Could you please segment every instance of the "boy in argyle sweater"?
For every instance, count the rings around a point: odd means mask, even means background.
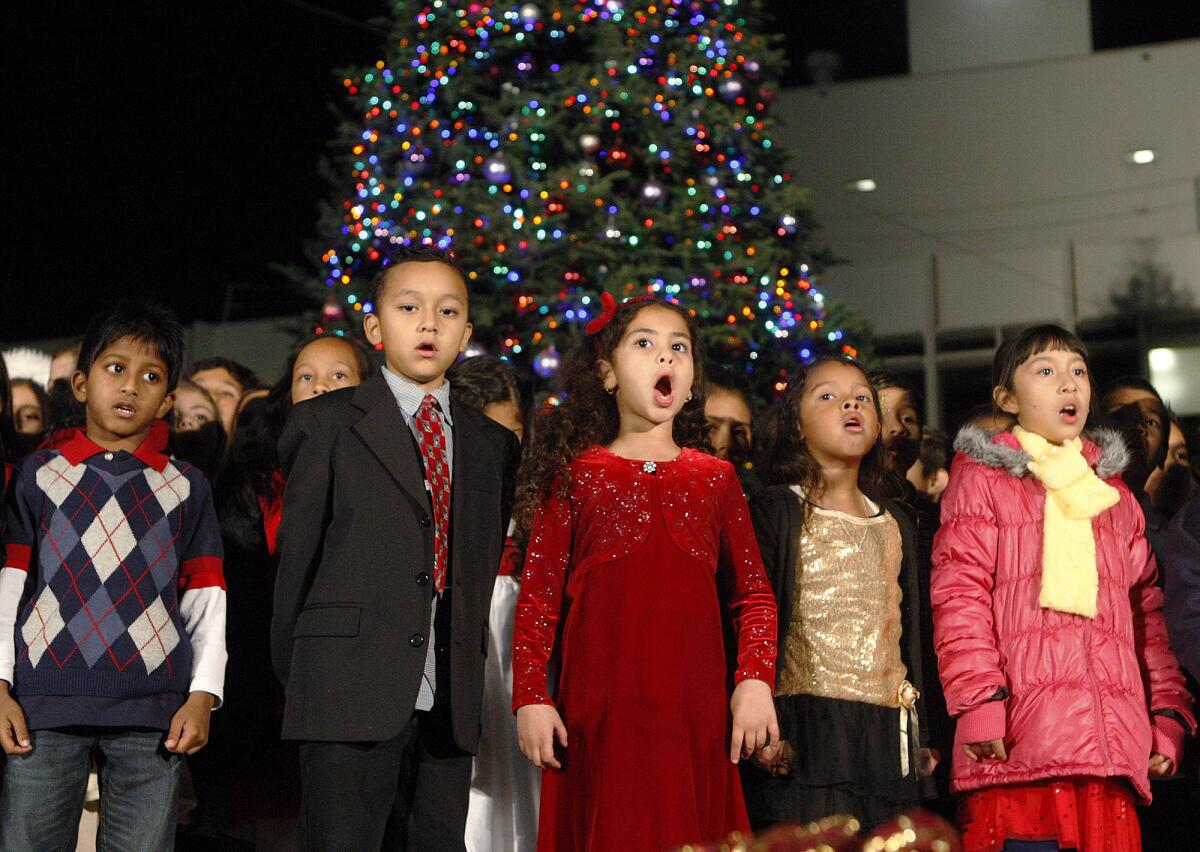
[[[5,560],[0,575],[0,743],[8,755],[0,804],[0,849],[73,849],[90,763],[99,765],[102,791],[98,849],[172,849],[182,755],[196,752],[207,740],[211,710],[221,701],[225,662],[225,597],[220,536],[209,485],[196,468],[166,455],[166,422],[182,361],[183,331],[171,313],[155,306],[123,305],[92,319],[71,385],[86,410],[86,425],[54,448],[35,451],[19,468],[8,493],[5,512]]]

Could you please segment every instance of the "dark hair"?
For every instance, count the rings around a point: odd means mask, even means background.
[[[153,348],[165,364],[167,375],[167,393],[173,391],[180,377],[184,347],[184,336],[182,327],[172,311],[159,303],[123,301],[116,306],[93,317],[82,340],[77,365],[77,371],[87,374],[95,361],[106,349],[122,338],[129,337]]]
[[[621,304],[607,325],[598,333],[584,338],[566,355],[559,377],[566,398],[560,405],[542,413],[533,426],[534,437],[525,453],[518,479],[516,516],[518,529],[528,531],[538,502],[550,494],[556,483],[558,495],[565,495],[571,482],[568,465],[579,453],[592,446],[610,444],[619,434],[620,420],[616,400],[605,389],[598,367],[600,359],[611,361],[631,321],[643,308],[658,307],[673,311],[683,319],[689,332],[694,373],[691,399],[685,403],[673,421],[673,440],[680,446],[710,452],[704,415],[705,387],[702,352],[696,320],[685,308],[670,302],[654,300],[637,300]]]
[[[394,266],[408,262],[429,263],[441,263],[451,268],[460,278],[467,289],[468,274],[453,250],[442,249],[429,244],[412,244],[399,246],[391,250],[382,261],[371,283],[372,303],[373,308],[377,305],[386,282],[387,275]]]
[[[1162,396],[1151,382],[1140,376],[1126,375],[1118,378],[1107,385],[1101,400],[1102,407],[1106,407],[1110,397],[1121,390],[1139,390],[1150,394],[1162,403]]]
[[[261,386],[260,379],[252,369],[227,357],[215,356],[198,360],[190,365],[184,375],[185,378],[193,379],[198,372],[217,369],[225,369],[241,387],[244,392]]]
[[[1012,391],[1016,370],[1031,357],[1047,350],[1063,350],[1077,354],[1082,358],[1089,373],[1089,384],[1094,385],[1090,377],[1091,370],[1087,348],[1081,339],[1071,331],[1054,324],[1045,324],[1027,328],[1002,343],[995,353],[992,369],[992,387]]]
[[[1131,431],[1143,418],[1143,414],[1125,411],[1128,406],[1122,406],[1110,413],[1108,409],[1112,403],[1112,397],[1121,390],[1137,390],[1148,394],[1151,398],[1150,404],[1162,425],[1161,440],[1157,457],[1145,460],[1154,468],[1162,468],[1167,460],[1171,414],[1165,402],[1153,384],[1139,376],[1122,376],[1109,385],[1100,401],[1100,407],[1106,424],[1124,433],[1127,440],[1131,437]]]
[[[820,468],[809,452],[800,430],[800,407],[809,377],[815,369],[829,363],[843,364],[858,370],[869,384],[871,379],[865,368],[855,360],[840,356],[824,356],[805,366],[799,367],[792,373],[788,385],[775,405],[774,436],[764,455],[765,463],[762,468],[763,480],[767,485],[799,485],[807,492],[819,494],[822,484]],[[871,499],[897,496],[901,490],[898,477],[889,470],[880,436],[859,464],[858,487]],[[883,421],[877,393],[872,385],[872,402],[878,421]]]
[[[228,438],[227,460],[215,482],[214,497],[223,536],[231,545],[247,546],[246,541],[260,542],[262,535],[262,502],[269,502],[277,496],[274,478],[280,466],[276,448],[279,432],[270,425],[268,400],[260,397],[247,402],[239,415],[233,435]]]
[[[521,397],[515,369],[509,364],[494,356],[483,355],[460,360],[451,366],[445,376],[450,381],[452,393],[468,406],[481,410],[492,404],[510,402],[521,407]]]
[[[949,463],[949,445],[947,436],[942,430],[931,427],[925,427],[922,432],[920,459],[923,472],[927,477],[932,473],[942,469],[948,469]]]
[[[1009,421],[1010,427],[1016,422],[1015,416],[998,408],[993,401],[976,404],[967,412],[963,420],[962,426],[977,425],[978,421],[998,419],[1002,418]]]
[[[919,420],[923,423],[924,417],[921,394],[913,383],[905,377],[889,371],[877,370],[869,373],[869,380],[873,388],[877,391],[894,388],[902,391],[908,394],[917,412]]]
[[[46,433],[50,434],[63,429],[81,427],[86,424],[86,407],[76,399],[69,380],[60,377],[51,383],[47,393],[47,418]]]
[[[739,396],[740,396],[751,413],[752,419],[755,413],[755,401],[750,384],[744,374],[727,367],[716,367],[709,365],[706,370],[707,388],[707,395],[712,396],[714,389]]]
[[[5,462],[15,464],[19,458],[11,395],[11,390],[7,366],[4,358],[0,355],[0,450],[3,456],[0,460],[0,471]],[[4,475],[0,473],[0,480]]]

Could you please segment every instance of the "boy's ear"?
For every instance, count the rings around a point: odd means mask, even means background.
[[[458,350],[460,354],[464,353],[472,336],[473,330],[473,325],[470,321],[465,324],[464,332],[459,345]]]
[[[81,371],[77,370],[71,375],[70,384],[74,396],[77,401],[82,404],[86,404],[86,374]]]
[[[382,341],[380,325],[378,318],[374,313],[367,313],[363,319],[363,325],[364,333],[368,341],[374,346],[378,346]]]
[[[1001,386],[996,386],[993,390],[993,400],[996,406],[1005,412],[1015,416],[1019,414],[1019,406],[1014,393],[1010,390]]]
[[[159,407],[156,417],[158,419],[164,418],[170,411],[174,404],[176,396],[176,391],[172,391],[167,393]]]

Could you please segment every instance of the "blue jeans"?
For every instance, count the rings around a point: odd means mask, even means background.
[[[70,852],[75,846],[90,765],[94,758],[99,770],[101,794],[97,852],[136,850],[172,850],[177,819],[181,757],[163,749],[164,732],[81,728],[30,732],[33,750],[25,755],[9,755],[5,766],[3,791],[0,795],[0,852],[23,850]]]

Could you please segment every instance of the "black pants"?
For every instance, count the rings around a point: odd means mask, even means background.
[[[417,711],[401,733],[390,741],[363,743],[305,742],[300,744],[300,766],[303,791],[298,833],[298,849],[307,852],[366,852],[373,849],[406,852],[454,852],[465,849],[464,837],[473,757],[454,744],[448,709],[439,705],[429,712]]]

